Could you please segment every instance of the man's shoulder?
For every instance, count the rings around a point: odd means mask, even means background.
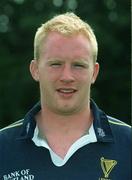
[[[110,116],[107,116],[108,120],[111,125],[112,127],[112,125],[116,127],[119,127],[120,129],[120,127],[128,129],[131,129],[131,126],[124,122]]]
[[[1,140],[8,139],[12,139],[16,137],[20,134],[20,130],[23,124],[23,119],[20,120],[15,122],[1,129],[0,130],[0,143],[1,141]]]
[[[131,126],[124,122],[110,116],[107,116],[108,120],[109,123],[111,128],[114,133],[115,134],[122,135],[126,135],[130,137],[131,135]]]

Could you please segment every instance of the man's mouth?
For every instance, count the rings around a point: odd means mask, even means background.
[[[70,93],[75,93],[77,90],[69,88],[70,89],[61,88],[56,90],[59,91],[57,92],[69,94]]]
[[[57,88],[57,92],[60,93],[58,94],[64,97],[70,97],[76,93],[78,91],[76,89],[70,88],[59,88],[58,90]]]

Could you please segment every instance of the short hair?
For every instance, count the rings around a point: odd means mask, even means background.
[[[49,32],[54,32],[52,31],[58,32],[66,36],[72,36],[72,35],[80,33],[85,35],[89,40],[91,42],[91,46],[93,51],[93,60],[95,63],[97,59],[98,47],[97,41],[93,31],[89,24],[85,22],[72,12],[66,12],[68,13],[61,14],[56,16],[49,20],[45,23],[40,26],[37,31],[35,35],[34,42],[34,59],[38,60],[39,58],[41,45],[44,40],[48,35]]]

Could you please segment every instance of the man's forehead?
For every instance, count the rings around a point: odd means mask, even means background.
[[[52,31],[48,33],[46,38],[44,39],[46,40],[50,40],[50,39],[54,40],[58,39],[57,40],[61,39],[65,40],[69,40],[74,39],[72,40],[76,39],[74,40],[80,39],[84,39],[88,41],[89,41],[89,40],[85,34],[81,32],[79,33],[65,34],[55,31]]]

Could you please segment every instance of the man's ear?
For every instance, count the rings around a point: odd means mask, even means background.
[[[38,64],[37,60],[32,60],[29,67],[30,71],[30,72],[32,76],[35,81],[39,81],[39,75]]]
[[[95,63],[94,66],[94,68],[92,80],[92,84],[94,84],[97,78],[99,71],[99,63]]]

